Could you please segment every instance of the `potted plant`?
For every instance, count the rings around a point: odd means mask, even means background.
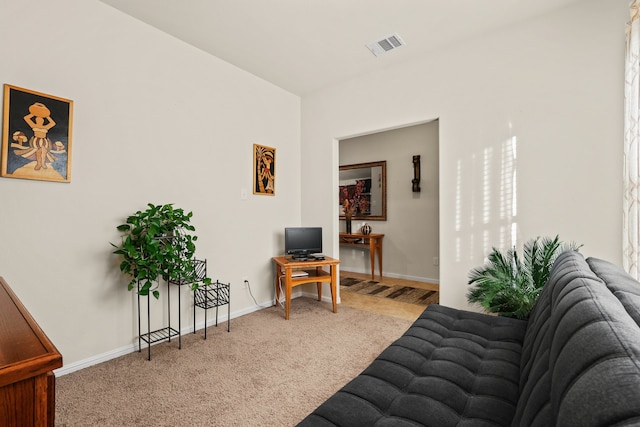
[[[488,312],[497,314],[501,316],[523,319],[527,319],[539,295],[541,290],[548,280],[554,261],[560,253],[569,250],[579,250],[580,246],[573,243],[563,244],[557,235],[554,239],[535,237],[524,244],[522,257],[519,256],[514,247],[503,253],[494,247],[489,255],[486,264],[470,271],[468,283],[473,286],[467,294],[468,302],[478,303]]]
[[[198,237],[189,233],[196,230],[190,223],[192,212],[185,213],[182,209],[175,209],[172,204],[159,205],[147,204],[148,208],[144,211],[139,211],[128,217],[125,224],[118,225],[117,229],[123,233],[121,244],[117,245],[112,244],[116,249],[113,253],[122,256],[120,270],[131,277],[128,287],[130,291],[137,287],[139,295],[147,296],[150,292],[155,298],[159,297],[158,282],[160,278],[170,282],[185,283],[190,281],[192,290],[198,289],[198,280],[194,267],[193,257],[196,249],[195,243]]]

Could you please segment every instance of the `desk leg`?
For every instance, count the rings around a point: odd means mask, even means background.
[[[290,307],[291,301],[292,288],[291,277],[291,270],[287,269],[285,277],[285,320],[289,320]]]
[[[378,260],[379,266],[379,270],[380,278],[382,281],[383,262],[382,245],[382,241],[380,238],[377,243]]]
[[[322,282],[317,282],[317,289],[318,301],[321,301],[322,299]],[[319,277],[322,271],[322,267],[316,267],[316,275]]]
[[[372,238],[369,238],[369,250],[370,254],[371,272],[371,279],[374,280],[375,278],[375,266],[376,244],[376,239]]]
[[[279,304],[280,290],[279,282],[280,278],[279,273],[280,275],[280,269],[278,265],[276,265],[275,280],[274,279],[275,291],[275,302],[274,306],[276,306]]]
[[[337,266],[335,265],[331,265],[330,267],[331,281],[330,285],[333,308],[333,312],[337,314]]]

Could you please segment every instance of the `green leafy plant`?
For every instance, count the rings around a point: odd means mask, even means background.
[[[138,287],[138,294],[146,296],[151,292],[155,299],[159,297],[158,282],[160,278],[166,281],[184,283],[191,282],[192,289],[197,289],[198,285],[193,259],[196,248],[195,243],[198,237],[189,233],[196,230],[191,224],[192,212],[185,213],[183,209],[175,209],[172,204],[159,205],[147,204],[148,208],[144,211],[138,211],[127,218],[126,223],[117,226],[118,231],[123,232],[121,245],[110,244],[117,249],[112,253],[122,256],[120,270],[131,277],[128,287],[130,291]],[[209,280],[205,278],[204,283]]]
[[[564,244],[557,235],[554,239],[535,237],[524,244],[522,258],[514,248],[510,249],[503,253],[494,247],[488,256],[488,260],[483,266],[470,270],[468,284],[473,286],[467,294],[467,301],[474,303],[478,303],[488,312],[507,317],[527,319],[543,287],[549,278],[552,266],[558,255],[568,250],[578,250],[582,246],[574,243]]]

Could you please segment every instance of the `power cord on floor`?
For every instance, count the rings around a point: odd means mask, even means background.
[[[280,298],[279,304],[283,309],[285,308],[285,304],[284,301],[286,297],[282,285],[282,279],[285,277],[284,274],[283,274],[278,277],[279,285],[280,294],[279,292]]]
[[[251,297],[253,300],[256,306],[263,308],[268,308],[272,306],[270,305],[266,306],[258,303],[253,294],[250,286],[250,282],[247,280],[245,280],[246,285]],[[280,291],[281,296],[282,294],[282,276],[279,277]],[[284,307],[280,301],[280,303],[281,307],[285,308]]]

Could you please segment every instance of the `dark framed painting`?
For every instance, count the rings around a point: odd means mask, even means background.
[[[73,101],[6,84],[4,89],[2,148],[2,156],[0,176],[5,177],[58,182],[71,182],[72,127],[73,117]]]
[[[276,150],[277,149],[257,144],[253,144],[253,194],[275,196],[275,168]]]

